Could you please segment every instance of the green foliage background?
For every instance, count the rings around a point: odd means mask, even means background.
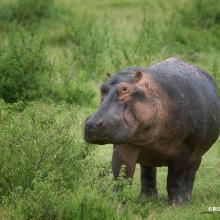
[[[220,0],[169,0],[165,1],[159,0],[152,1],[148,0],[92,0],[1,0],[0,5],[0,192],[0,219],[133,219],[218,219],[220,213],[204,214],[210,206],[220,207],[220,157],[219,140],[205,156],[197,177],[192,201],[180,207],[169,207],[166,201],[166,168],[158,168],[159,198],[151,201],[140,201],[138,197],[140,186],[138,165],[132,187],[121,177],[118,183],[113,182],[110,166],[112,146],[96,146],[85,144],[82,137],[83,123],[86,117],[98,107],[99,101],[98,86],[106,79],[105,72],[115,72],[127,66],[147,66],[172,56],[177,56],[188,62],[198,66],[210,73],[216,81],[220,90]],[[114,184],[119,184],[122,189],[118,194],[112,192]]]

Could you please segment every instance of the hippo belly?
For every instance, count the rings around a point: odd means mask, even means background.
[[[147,146],[141,150],[137,161],[139,163],[147,166],[154,167],[168,166],[169,161],[173,158],[177,157],[180,151],[176,145],[168,146],[170,145],[161,145],[157,143],[153,143],[149,146]],[[181,145],[178,147],[181,148]]]

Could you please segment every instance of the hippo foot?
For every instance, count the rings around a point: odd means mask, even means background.
[[[186,195],[186,200],[189,201],[191,199],[192,195],[192,193],[191,192],[187,192]]]
[[[188,200],[189,200],[188,196],[186,195],[178,195],[171,198],[168,198],[168,201],[169,205],[181,205]]]
[[[115,193],[117,193],[121,191],[121,189],[118,185],[114,185],[113,189],[111,190]]]
[[[155,190],[151,190],[146,192],[141,192],[139,196],[140,200],[143,200],[144,201],[148,199],[157,198],[158,196],[158,192]]]

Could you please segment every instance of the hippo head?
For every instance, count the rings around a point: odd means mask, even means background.
[[[152,100],[150,96],[146,91],[145,79],[146,75],[140,70],[123,71],[118,74],[109,77],[109,79],[106,83],[102,84],[100,88],[101,100],[99,109],[96,112],[86,119],[85,124],[84,137],[85,141],[89,143],[100,144],[106,144],[110,143],[115,144],[123,144],[127,143],[136,137],[140,130],[140,129],[147,129],[151,126],[153,119],[154,113]]]

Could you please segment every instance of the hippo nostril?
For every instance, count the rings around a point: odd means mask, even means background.
[[[104,123],[103,122],[99,122],[97,125],[98,128],[103,128],[104,127]]]
[[[86,128],[90,130],[93,130],[95,127],[93,123],[89,122],[86,123]]]

